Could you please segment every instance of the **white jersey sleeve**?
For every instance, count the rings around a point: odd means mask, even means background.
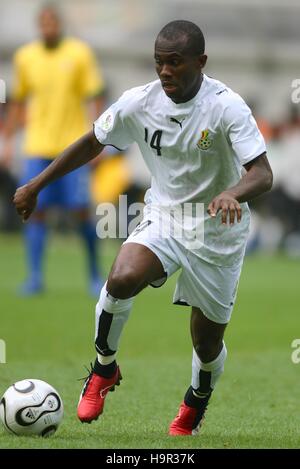
[[[97,139],[104,145],[110,145],[114,146],[118,149],[122,150],[124,149],[134,142],[134,138],[130,131],[130,127],[128,123],[134,102],[133,97],[133,90],[127,91],[99,117],[94,123],[94,132]]]
[[[234,93],[234,96],[228,101],[223,113],[222,119],[223,127],[234,152],[242,165],[244,165],[259,156],[266,151],[266,145],[263,137],[252,114],[250,109],[242,98],[238,95]]]

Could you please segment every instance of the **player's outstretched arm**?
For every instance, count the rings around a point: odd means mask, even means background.
[[[222,223],[227,224],[229,213],[229,220],[230,224],[234,223],[236,217],[237,222],[240,222],[242,214],[240,203],[248,201],[270,190],[273,183],[273,176],[272,171],[265,153],[264,153],[244,166],[247,172],[235,186],[226,190],[214,198],[207,210],[211,217],[215,217],[220,210],[222,213]]]
[[[17,189],[13,200],[18,213],[22,218],[25,222],[34,210],[37,202],[38,193],[47,185],[57,179],[87,163],[98,155],[103,150],[104,146],[96,138],[93,131],[90,131],[74,143],[65,149],[62,154],[55,159],[47,168],[27,184]]]

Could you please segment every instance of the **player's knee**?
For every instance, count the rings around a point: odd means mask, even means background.
[[[121,299],[125,299],[129,298],[133,296],[137,290],[140,284],[140,280],[137,272],[130,268],[120,271],[113,271],[110,275],[107,284],[107,290],[113,297]]]
[[[198,356],[203,363],[207,363],[213,361],[219,354],[222,349],[223,345],[223,343],[222,339],[210,338],[204,337],[200,340],[195,345],[194,343],[194,348]]]

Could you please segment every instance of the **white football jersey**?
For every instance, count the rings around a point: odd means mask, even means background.
[[[204,75],[202,84],[196,96],[187,102],[176,104],[166,95],[159,80],[126,91],[94,124],[94,131],[97,138],[103,145],[112,145],[120,149],[124,149],[133,142],[137,143],[152,176],[151,187],[145,195],[145,204],[155,204],[165,207],[177,206],[189,202],[200,202],[204,204],[204,245],[196,254],[206,261],[219,265],[232,265],[239,262],[243,258],[249,227],[249,210],[247,202],[242,204],[242,221],[231,226],[221,225],[220,212],[216,218],[211,218],[206,212],[207,206],[216,195],[233,186],[240,180],[243,166],[266,151],[265,143],[249,108],[241,97],[221,82]]]

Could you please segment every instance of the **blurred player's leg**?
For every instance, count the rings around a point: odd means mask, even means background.
[[[115,384],[119,384],[121,377],[120,371],[115,360],[121,334],[129,316],[133,301],[133,297],[150,283],[165,276],[165,271],[160,261],[152,251],[143,245],[134,242],[123,245],[112,268],[108,281],[102,289],[99,301],[96,307],[96,327],[95,342],[97,357],[93,369],[84,386],[78,408],[78,417],[83,422],[89,422],[97,418],[103,412],[104,400],[108,391],[114,389]]]
[[[47,229],[45,221],[45,210],[54,203],[53,197],[56,192],[56,183],[53,183],[40,192],[36,211],[33,217],[24,226],[24,238],[28,272],[26,281],[21,287],[19,291],[21,295],[33,295],[41,292],[44,288],[43,269],[43,262],[46,244],[47,233]],[[26,183],[49,165],[52,160],[40,158],[25,159],[23,175],[21,181],[22,185]]]
[[[30,295],[38,293],[42,291],[44,287],[43,283],[43,261],[45,249],[47,232],[44,215],[41,211],[40,213],[36,213],[32,220],[25,225],[24,230],[24,235],[27,263],[29,273],[27,281],[21,286],[21,293],[24,295]]]
[[[180,435],[192,435],[197,433],[202,423],[207,406],[213,390],[217,381],[223,372],[227,353],[223,337],[226,326],[226,324],[218,324],[210,320],[204,316],[200,309],[193,307],[191,318],[191,332],[193,343],[192,376],[192,382],[186,393],[178,414],[170,425],[169,434],[173,436]]]

